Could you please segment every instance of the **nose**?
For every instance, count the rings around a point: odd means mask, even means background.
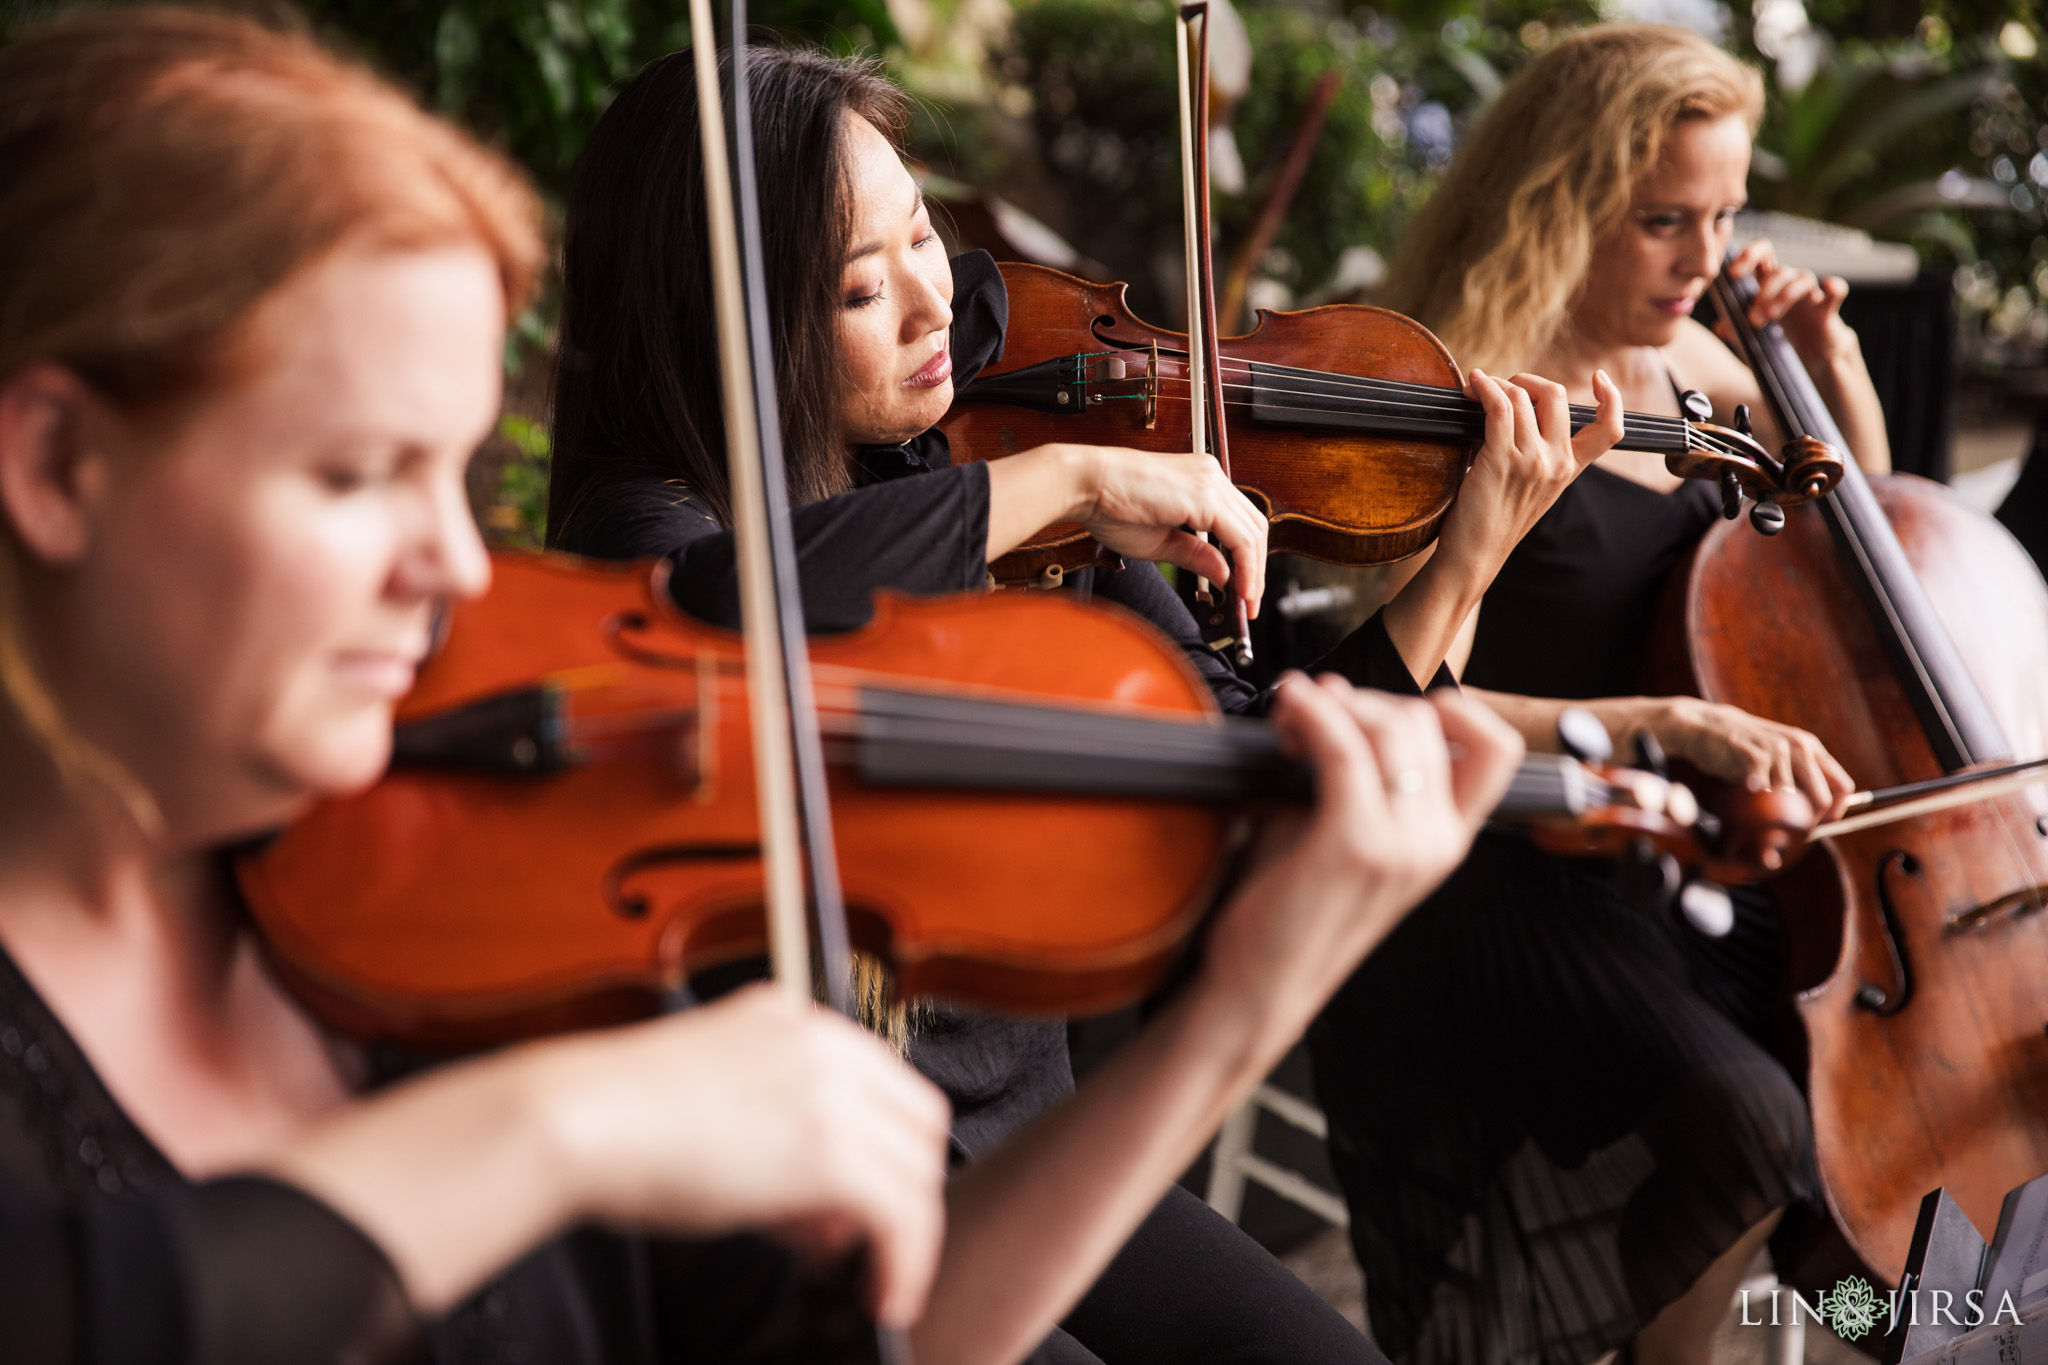
[[[950,327],[953,319],[950,303],[951,285],[950,266],[945,265],[941,257],[942,268],[946,270],[944,285],[933,275],[924,271],[912,271],[914,281],[904,312],[902,342],[910,343]]]
[[[401,555],[394,587],[405,596],[423,598],[467,598],[480,596],[490,584],[490,561],[469,506],[460,475],[437,480],[427,496],[425,509],[413,544]]]
[[[1702,220],[1686,238],[1685,248],[1678,262],[1678,269],[1686,280],[1711,277],[1719,271],[1732,226],[1710,217]]]

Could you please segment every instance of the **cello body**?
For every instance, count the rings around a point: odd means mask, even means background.
[[[2048,1170],[2048,921],[2048,784],[1832,839],[1771,885],[1785,921],[1790,981],[1805,1037],[1805,1070],[1821,1176],[1836,1224],[1867,1267],[1895,1283],[1902,1272],[1922,1196],[1942,1186],[1983,1229],[1994,1228],[2005,1191]],[[1813,732],[1865,789],[1905,783],[1975,766],[1940,753],[1874,617],[1860,602],[1856,566],[1816,505],[1789,509],[1784,534],[1767,541],[1726,522],[1715,526],[1672,580],[1651,655],[1650,686],[1729,704]],[[2048,590],[2022,548],[1994,522],[1942,486],[1906,475],[1871,480],[1868,487],[2013,757],[2048,753]]]

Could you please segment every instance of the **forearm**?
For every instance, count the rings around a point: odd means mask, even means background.
[[[1480,701],[1518,732],[1531,752],[1559,752],[1558,718],[1568,706],[1589,711],[1602,722],[1618,751],[1625,752],[1640,733],[1656,733],[1664,705],[1663,698],[1622,697],[1587,700],[1566,700],[1534,697],[1469,687],[1464,692]]]
[[[1864,473],[1882,474],[1891,470],[1891,455],[1883,410],[1854,335],[1850,333],[1848,342],[1823,364],[1810,370],[1817,389]]]
[[[1468,565],[1453,563],[1448,556],[1431,553],[1383,609],[1383,621],[1389,636],[1419,686],[1427,686],[1441,665],[1454,654],[1492,579],[1493,572],[1477,573]]]
[[[1091,502],[1088,492],[1091,469],[1087,448],[1064,445],[1042,446],[1011,457],[988,461],[989,499],[987,560],[991,562],[1014,549],[1046,526],[1078,516]]]
[[[267,1163],[266,1174],[303,1188],[354,1222],[385,1251],[415,1305],[429,1314],[451,1307],[490,1275],[566,1223],[570,1206],[559,1160],[519,1052],[438,1073],[367,1099],[317,1128]]]
[[[920,1365],[1005,1365],[1022,1357],[1077,1302],[1160,1197],[1285,1048],[1287,1023],[1232,1007],[1200,989],[1190,991],[1082,1086],[1078,1094],[954,1179],[949,1190],[949,1228],[945,1253],[929,1309],[913,1335]]]

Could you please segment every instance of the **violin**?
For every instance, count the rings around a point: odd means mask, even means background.
[[[1755,539],[1715,526],[1670,581],[1649,653],[1651,691],[1686,691],[1813,732],[1857,779],[1886,789],[1858,795],[1844,819],[1812,831],[1821,851],[1770,884],[1786,927],[1793,1004],[1804,1031],[1787,1062],[1806,1079],[1821,1175],[1846,1248],[1880,1279],[1895,1283],[1904,1267],[1922,1196],[1941,1185],[1983,1229],[1994,1227],[2006,1191],[2048,1168],[2048,915],[2048,789],[2041,757],[2048,749],[2048,589],[2029,557],[2003,528],[1943,486],[1907,475],[1867,478],[1852,460],[1829,495],[1790,510],[1782,538],[1760,554]],[[1779,327],[1748,322],[1755,282],[1723,273],[1711,288],[1782,427],[1844,448],[1839,431]],[[1817,1261],[1800,1282],[1822,1283],[1843,1266]]]
[[[1448,349],[1421,324],[1391,311],[1363,305],[1332,305],[1298,312],[1260,310],[1254,331],[1219,341],[1211,383],[1227,434],[1231,478],[1271,520],[1270,548],[1344,565],[1383,564],[1410,556],[1431,542],[1484,435],[1484,410],[1463,393],[1464,376]],[[956,458],[994,459],[1050,442],[1075,442],[1167,451],[1190,449],[1189,339],[1135,317],[1122,284],[1094,284],[1042,266],[1003,263],[1011,315],[1002,359],[961,389],[942,424]],[[1773,531],[1779,509],[1809,503],[1833,489],[1844,473],[1839,450],[1811,437],[1796,437],[1773,457],[1748,433],[1700,419],[1629,414],[1620,448],[1662,453],[1673,474],[1719,483],[1730,516],[1747,497],[1758,530]],[[1054,585],[1075,568],[1115,561],[1076,525],[1051,526],[993,566],[998,583]],[[1572,406],[1574,431],[1594,421],[1594,408]]]
[[[393,767],[374,789],[323,804],[236,863],[239,883],[279,972],[319,1015],[353,1034],[442,1047],[643,1016],[679,994],[693,972],[764,949],[762,832],[742,638],[685,617],[668,596],[666,561],[606,567],[566,557],[498,554],[490,594],[452,608],[442,642],[397,713]],[[1075,1016],[1137,1000],[1168,973],[1215,900],[1247,811],[1311,798],[1313,771],[1281,749],[1268,723],[1224,717],[1177,647],[1129,612],[1040,593],[915,600],[883,594],[869,626],[809,645],[851,942],[892,965],[899,992],[1016,1012]],[[1750,878],[1804,829],[1799,813],[1760,804],[1751,819],[1718,824],[1701,816],[1688,790],[1650,774],[1532,754],[1494,816],[1559,851],[1623,856],[1641,849]]]

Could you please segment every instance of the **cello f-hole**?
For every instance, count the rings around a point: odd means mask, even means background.
[[[1892,966],[1895,986],[1890,992],[1868,980],[1859,985],[1854,997],[1858,1006],[1881,1017],[1892,1017],[1905,1007],[1913,994],[1914,980],[1909,953],[1905,943],[1891,883],[1893,869],[1908,877],[1917,877],[1921,871],[1920,859],[1905,849],[1894,849],[1887,853],[1879,864],[1876,885],[1885,942]]]

